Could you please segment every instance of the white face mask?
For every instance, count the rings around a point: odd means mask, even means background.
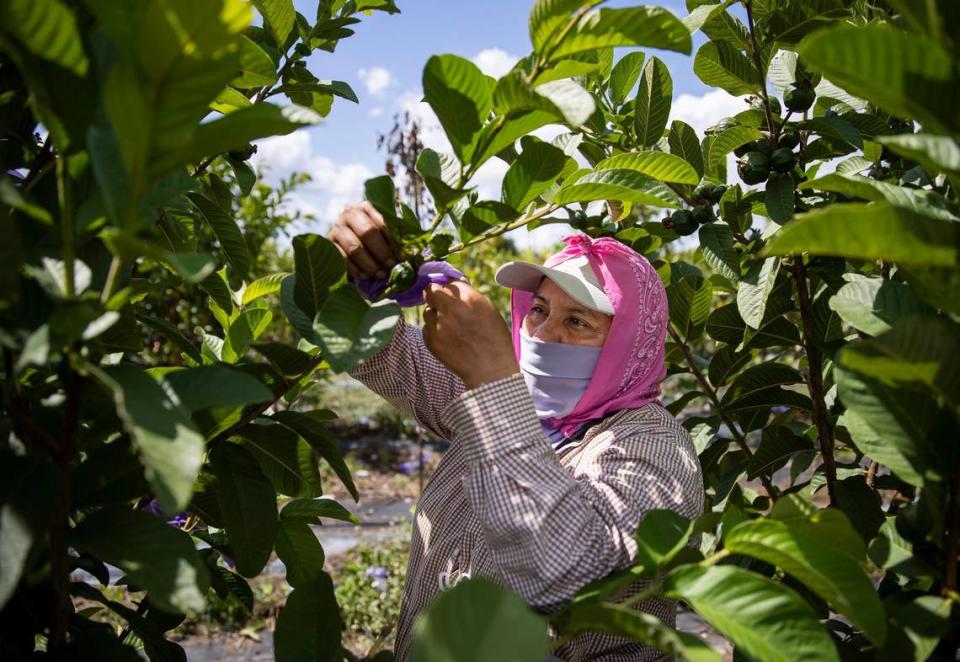
[[[543,342],[530,337],[521,328],[520,333],[521,348],[519,365],[533,400],[535,410],[540,418],[560,418],[572,412],[589,384],[603,348],[571,344]]]

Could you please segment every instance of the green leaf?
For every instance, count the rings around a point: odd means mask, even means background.
[[[706,643],[691,634],[677,631],[667,626],[653,615],[620,605],[607,602],[601,603],[591,602],[571,607],[568,622],[561,632],[566,635],[584,632],[602,632],[628,638],[651,646],[671,656],[692,662],[720,662],[721,656]]]
[[[679,277],[676,271],[671,273],[672,281],[667,288],[670,322],[685,340],[694,340],[702,331],[702,325],[710,314],[713,294],[711,283],[698,274],[691,274]]]
[[[956,112],[960,99],[959,78],[951,56],[937,44],[920,36],[887,25],[876,24],[839,26],[816,32],[804,40],[798,50],[806,65],[821,72],[834,83],[854,94],[869,100],[896,116],[915,118],[930,129],[958,133],[960,129],[960,119]]]
[[[803,377],[796,369],[781,363],[767,362],[751,367],[738,375],[721,399],[721,406],[724,411],[732,413],[764,408],[775,405],[785,405],[792,406],[808,411],[813,409],[808,397],[801,393],[784,389],[781,386],[804,383]]]
[[[585,3],[581,0],[535,0],[529,18],[529,30],[532,44],[536,52],[542,53],[552,37],[557,34],[558,30],[569,22],[574,11],[580,9],[581,5],[591,5],[598,4],[601,0],[589,0]]]
[[[123,570],[130,582],[147,591],[151,602],[168,611],[187,613],[200,612],[206,605],[205,597],[209,584],[209,575],[198,555],[191,539],[185,532],[169,525],[159,517],[124,506],[101,508],[87,514],[69,534],[69,544]]]
[[[172,515],[181,511],[188,505],[194,484],[201,465],[204,449],[203,438],[189,422],[187,410],[173,402],[160,385],[144,371],[131,365],[117,365],[94,373],[113,393],[118,415],[138,450],[141,463],[144,465],[146,478],[166,514]]]
[[[890,387],[907,384],[922,384],[955,408],[960,408],[960,330],[955,323],[947,319],[929,316],[904,319],[899,321],[888,331],[874,338],[846,345],[838,357],[839,364],[862,375],[871,377]]]
[[[319,341],[313,328],[313,319],[297,305],[295,298],[296,282],[296,275],[289,275],[281,281],[280,299],[282,311],[287,319],[305,341],[317,346]]]
[[[548,143],[525,139],[522,143],[523,150],[510,166],[503,179],[502,194],[504,202],[514,209],[523,210],[542,193],[552,186],[567,168],[569,158],[558,148]]]
[[[49,529],[53,526],[62,488],[56,468],[48,459],[35,456],[20,457],[9,455],[0,466],[0,550],[0,607],[4,607],[16,591],[34,543],[43,539]]]
[[[541,660],[547,652],[547,620],[536,613],[518,596],[485,578],[460,580],[453,588],[442,592],[429,608],[417,618],[411,658],[436,662],[470,662],[504,660]]]
[[[289,377],[299,377],[309,369],[313,360],[310,354],[291,346],[276,342],[253,343],[251,347],[266,358],[279,370],[282,375]]]
[[[352,513],[334,499],[326,498],[319,498],[315,499],[295,499],[289,502],[281,511],[281,519],[288,518],[304,519],[311,523],[320,524],[320,518],[324,517],[359,524],[360,520]]]
[[[243,291],[241,303],[245,306],[250,303],[262,297],[279,292],[282,280],[290,274],[283,272],[278,272],[261,277],[246,285]]]
[[[460,162],[468,162],[473,155],[477,136],[492,105],[492,80],[485,76],[475,64],[463,58],[450,54],[431,56],[423,70],[422,83],[424,91],[424,99],[435,112]]]
[[[260,573],[270,558],[278,525],[275,490],[252,454],[240,445],[226,442],[214,446],[209,453],[211,465],[216,476],[216,494],[239,573],[247,577],[252,577]]]
[[[780,257],[770,257],[762,261],[755,262],[742,278],[737,293],[737,308],[744,322],[753,329],[759,329],[764,319],[768,300],[773,289],[780,269]]]
[[[424,148],[417,157],[416,168],[417,172],[422,176],[427,187],[436,204],[441,208],[448,207],[466,192],[454,188],[459,180],[460,166],[454,155],[439,153],[430,148]]]
[[[671,124],[668,140],[670,152],[686,161],[697,172],[698,180],[703,177],[705,171],[703,151],[695,130],[687,124],[679,120],[674,120]]]
[[[648,512],[642,519],[635,534],[637,546],[637,559],[643,566],[646,574],[651,576],[657,573],[659,569],[669,562],[687,543],[693,531],[693,522],[670,509],[658,509]]]
[[[232,269],[242,278],[249,272],[250,258],[246,242],[240,228],[230,212],[222,207],[216,201],[197,193],[188,193],[187,196],[210,226],[218,241]]]
[[[243,427],[237,434],[242,438],[244,447],[254,455],[262,470],[278,493],[292,497],[312,498],[320,496],[323,492],[317,459],[312,447],[294,432],[278,424],[252,424]]]
[[[707,41],[697,52],[694,63],[694,71],[701,81],[709,86],[720,88],[735,96],[758,94],[761,86],[761,79],[755,67],[748,57],[728,42]]]
[[[672,79],[664,63],[653,56],[645,66],[634,105],[634,125],[637,143],[644,146],[655,145],[662,138],[671,111],[673,88]]]
[[[223,364],[215,364],[210,366],[173,370],[163,374],[163,380],[175,393],[180,404],[190,411],[213,407],[233,407],[271,401],[275,398],[271,391],[262,383],[245,372]]]
[[[222,352],[222,359],[228,363],[234,363],[244,356],[251,342],[255,340],[265,331],[272,319],[272,313],[264,308],[251,308],[241,312],[230,324],[225,340]]]
[[[739,257],[734,248],[734,241],[732,229],[728,226],[717,223],[709,223],[701,226],[699,230],[700,247],[706,262],[719,273],[733,282],[738,282],[741,276]]]
[[[839,397],[847,409],[845,424],[855,423],[866,429],[855,427],[851,432],[856,442],[877,440],[868,446],[875,455],[879,451],[896,466],[901,458],[914,470],[902,478],[909,480],[918,475],[928,480],[940,480],[944,466],[928,436],[935,418],[936,404],[925,393],[914,388],[892,387],[868,376],[862,375],[838,364],[835,371]],[[882,453],[883,447],[889,447],[889,452]]]
[[[878,137],[877,141],[899,155],[918,162],[932,175],[939,172],[956,177],[960,176],[960,145],[957,141],[945,136],[940,136],[925,134],[908,134],[904,135]]]
[[[293,238],[294,259],[296,279],[294,289],[294,298],[299,308],[311,319],[322,309],[332,286],[342,279],[346,272],[344,260],[333,243],[324,237],[314,234],[301,234]]]
[[[272,417],[283,426],[295,432],[310,444],[318,454],[326,460],[334,470],[355,501],[359,500],[359,495],[353,482],[348,468],[339,449],[339,443],[329,430],[324,427],[320,421],[306,414],[287,410],[275,413]]]
[[[276,539],[276,551],[278,558],[285,564],[287,581],[294,589],[314,581],[323,576],[324,551],[317,538],[307,522],[296,519],[283,519],[280,523]]]
[[[564,185],[553,199],[553,204],[562,205],[574,202],[586,202],[596,200],[615,200],[659,207],[680,208],[679,198],[665,186],[652,178],[632,170],[619,168],[590,172],[570,184]]]
[[[253,88],[272,85],[276,80],[276,72],[273,61],[266,51],[255,42],[244,35],[239,41],[240,51],[240,74],[230,82],[234,88]]]
[[[799,189],[813,189],[834,192],[871,201],[886,201],[894,206],[908,209],[920,215],[933,216],[945,220],[960,221],[959,217],[950,209],[950,205],[943,196],[928,190],[898,186],[858,175],[847,175],[840,173],[832,173],[816,180],[801,183]]]
[[[721,165],[725,164],[727,155],[742,145],[761,139],[763,134],[757,129],[752,127],[736,126],[727,129],[716,135],[709,145],[709,149],[705,150],[707,155],[707,165],[709,171],[716,171]]]
[[[748,465],[747,470],[748,479],[752,480],[762,474],[771,475],[782,467],[798,453],[813,450],[814,446],[809,439],[796,433],[790,428],[786,426],[773,426],[764,428],[760,447],[756,450]]]
[[[637,51],[626,53],[612,68],[608,84],[608,91],[614,104],[622,104],[629,95],[640,76],[645,60],[645,53]]]
[[[572,126],[576,127],[587,121],[594,112],[596,107],[592,96],[577,83],[567,79],[555,80],[532,87],[521,71],[512,71],[497,82],[493,92],[493,106],[497,113],[505,115],[528,109],[548,112],[559,121],[563,121]]]
[[[837,424],[847,429],[857,449],[865,455],[887,467],[901,479],[911,485],[920,486],[924,485],[924,478],[914,467],[903,452],[899,450],[898,445],[892,444],[885,439],[885,435],[880,434],[863,418],[856,411],[848,409],[838,420]]]
[[[724,345],[715,352],[710,361],[708,375],[710,382],[716,387],[722,386],[734,375],[749,363],[752,357],[749,350],[737,352],[733,345]],[[743,326],[739,329],[742,333]],[[708,321],[708,333],[709,331],[709,319]]]
[[[695,566],[682,566],[668,575],[664,584],[664,592],[667,597],[682,599],[719,631],[752,658],[769,662],[806,660],[822,662],[839,659],[835,646],[827,634],[820,626],[810,607],[796,594],[784,586],[757,574],[734,566],[726,565],[709,567]]]
[[[549,60],[554,61],[578,52],[616,46],[649,47],[685,53],[690,53],[692,43],[689,31],[672,13],[661,7],[633,7],[622,9],[611,9],[603,8],[589,13],[579,20],[574,28],[567,33],[555,48],[549,51]]]
[[[596,164],[595,170],[620,169],[632,170],[646,175],[662,182],[689,184],[697,184],[700,180],[694,168],[682,158],[665,152],[653,151],[646,151],[637,153],[624,153],[615,155],[605,159]]]
[[[773,222],[782,225],[793,219],[794,209],[794,182],[791,173],[783,174],[774,172],[770,175],[765,188],[765,205],[770,218]]]
[[[191,284],[201,282],[214,272],[217,264],[209,253],[174,253],[151,241],[140,239],[129,232],[116,228],[106,228],[98,234],[111,253],[130,262],[142,257],[156,261]]]
[[[930,658],[940,641],[950,630],[950,615],[955,606],[955,601],[933,595],[922,595],[907,604],[890,604],[904,599],[899,595],[887,599],[888,612],[892,612],[891,617],[892,625],[886,646],[876,652],[878,659],[908,660],[914,662],[924,662]]]
[[[150,174],[155,177],[174,170],[182,164],[199,162],[204,158],[243,148],[252,141],[267,137],[288,134],[300,127],[318,124],[321,120],[320,116],[310,109],[298,106],[287,106],[283,107],[261,102],[248,107],[240,108],[220,118],[200,125],[189,143],[179,150],[166,153],[151,163]]]
[[[295,12],[293,0],[253,0],[253,3],[264,19],[274,36],[276,43],[282,50],[293,27],[295,19]]]
[[[915,316],[933,314],[933,310],[914,295],[909,286],[901,282],[877,278],[870,278],[859,274],[849,273],[842,276],[846,282],[830,299],[829,304],[831,309],[838,313],[844,322],[864,333],[875,336],[889,330],[893,324],[900,320]]]
[[[831,255],[872,260],[883,259],[908,265],[954,267],[960,260],[960,223],[953,223],[925,216],[884,203],[870,205],[852,204],[835,205],[798,216],[770,240],[763,253],[767,255],[782,255],[794,252],[808,251],[820,255]]]
[[[381,349],[393,336],[400,314],[398,305],[387,299],[374,304],[367,303],[351,283],[343,283],[332,290],[328,298],[313,324],[314,333],[319,345],[324,349],[324,356],[334,371],[345,372],[352,369]]]
[[[807,520],[794,519],[786,521],[762,518],[741,523],[731,530],[724,539],[724,546],[729,552],[749,555],[780,567],[829,603],[840,613],[847,617],[877,645],[882,645],[886,638],[886,615],[871,581],[864,568],[866,557],[861,543],[859,556],[848,555],[846,547],[835,543],[839,539],[860,540],[844,514],[836,510],[821,510]]]
[[[79,76],[85,75],[89,64],[73,11],[58,0],[6,0],[0,7],[0,22],[5,30],[14,36],[32,54],[61,66]]]
[[[474,155],[472,159],[472,165],[477,166],[512,145],[518,139],[547,124],[557,123],[557,116],[553,113],[542,110],[533,109],[510,113],[505,122],[501,125],[497,122],[488,123],[483,129],[477,141],[481,145],[487,145],[478,155]]]
[[[274,654],[277,662],[324,662],[341,657],[341,620],[332,581],[326,573],[322,573],[315,581],[301,584],[290,593],[277,618],[274,642]]]

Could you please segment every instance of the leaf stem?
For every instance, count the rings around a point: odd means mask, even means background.
[[[708,566],[714,565],[721,560],[731,555],[730,550],[724,549],[719,551],[704,559],[699,565]]]
[[[808,286],[806,270],[802,256],[798,255],[790,268],[797,287],[799,309],[803,331],[803,346],[808,362],[808,385],[813,405],[813,417],[818,433],[820,448],[831,507],[839,507],[835,485],[837,478],[832,430],[827,419],[822,373],[823,369],[823,358],[820,350],[815,343],[813,327],[813,311]]]
[[[61,154],[56,160],[59,213],[61,229],[61,252],[64,264],[64,282],[65,294],[67,298],[72,298],[76,295],[74,266],[75,260],[75,250],[71,182],[66,155]]]
[[[454,253],[461,251],[467,247],[498,236],[528,224],[533,221],[543,217],[562,207],[559,205],[553,205],[551,204],[538,211],[514,221],[497,226],[490,230],[482,234],[476,236],[465,242],[452,245],[445,254],[435,259],[442,260]]]
[[[760,77],[760,95],[762,100],[768,128],[771,139],[772,148],[776,149],[778,145],[780,126],[774,122],[772,108],[766,86],[767,72],[762,60],[759,46],[756,36],[756,32],[752,9],[752,0],[743,0],[748,20],[748,26],[751,43],[751,54],[754,65]]]
[[[702,389],[708,396],[713,404],[714,409],[718,414],[733,436],[735,441],[748,460],[754,456],[746,442],[744,435],[723,410],[720,400],[717,395],[716,391],[703,374],[695,362],[692,353],[676,332],[672,325],[668,325],[668,332],[683,354],[691,370]],[[761,472],[759,476],[766,491],[771,500],[776,500],[778,493],[770,479],[765,473]]]

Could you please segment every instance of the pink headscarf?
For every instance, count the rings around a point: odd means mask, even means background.
[[[615,311],[614,317],[589,386],[571,413],[559,419],[548,419],[547,423],[559,428],[569,438],[585,423],[623,409],[640,407],[657,399],[660,393],[660,383],[666,375],[664,344],[668,319],[668,309],[666,292],[657,273],[646,259],[619,241],[606,237],[594,240],[583,233],[562,238],[567,245],[561,252],[547,259],[544,266],[552,267],[574,257],[585,256]],[[534,293],[513,289],[511,297],[513,341],[516,357],[520,358],[520,328],[533,303]]]

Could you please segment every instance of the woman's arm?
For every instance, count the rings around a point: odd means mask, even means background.
[[[465,390],[463,382],[431,353],[424,344],[420,329],[409,325],[401,320],[390,343],[386,347],[355,369],[349,374],[406,414],[414,416],[423,425],[440,437],[449,439],[451,432],[442,419],[441,414],[451,401]]]
[[[636,556],[635,528],[650,509],[668,508],[690,518],[700,515],[703,505],[702,478],[696,454],[686,433],[662,408],[650,406],[646,421],[615,426],[601,434],[615,436],[595,458],[587,455],[576,478],[562,465],[542,431],[523,379],[515,375],[471,390],[456,399],[445,414],[467,456],[466,496],[474,512],[478,516],[502,582],[539,610],[550,611],[560,608],[586,584],[630,563]]]

